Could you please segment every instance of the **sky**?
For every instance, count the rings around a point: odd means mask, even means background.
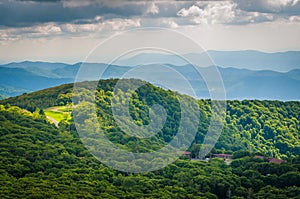
[[[43,61],[73,63],[83,61],[90,51],[101,42],[114,35],[136,28],[157,27],[168,28],[179,32],[191,38],[206,50],[257,50],[267,52],[272,52],[300,50],[300,0],[262,0],[196,1],[164,0],[160,1],[150,0],[145,1],[129,0],[105,0],[101,1],[93,0],[0,0],[0,63],[16,62],[28,60],[33,61]],[[133,35],[127,42],[133,42],[144,35]],[[189,53],[193,50],[186,47],[183,53]],[[126,45],[125,41],[119,45]]]

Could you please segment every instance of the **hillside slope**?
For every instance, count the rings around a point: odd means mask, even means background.
[[[300,161],[299,157],[292,160],[293,163],[289,162],[282,164],[269,163],[249,156],[241,156],[233,161],[230,165],[226,165],[223,160],[211,159],[208,163],[181,159],[163,169],[142,174],[130,174],[117,171],[102,164],[90,155],[79,139],[74,129],[67,127],[62,127],[58,129],[46,122],[43,114],[36,113],[29,113],[17,107],[5,107],[0,104],[0,198],[125,198],[205,198],[218,198],[223,199],[228,198],[228,194],[233,198],[288,198],[297,199],[300,193],[300,176],[299,169]]]
[[[226,151],[231,153],[240,150],[247,150],[260,153],[279,158],[286,158],[296,156],[300,154],[300,124],[299,120],[300,114],[300,102],[261,101],[255,100],[245,100],[243,101],[227,101],[227,108],[225,125],[222,134],[215,147],[215,152],[219,152]],[[167,91],[149,84],[139,89],[130,103],[130,113],[136,124],[147,124],[150,122],[149,117],[149,107],[156,103],[165,107],[168,114],[168,118],[164,127],[154,138],[139,140],[134,140],[120,130],[112,117],[111,106],[111,101],[113,97],[112,92],[117,80],[103,80],[99,82],[96,94],[97,113],[103,127],[106,131],[107,135],[114,143],[119,144],[121,138],[128,145],[121,146],[130,150],[145,151],[158,148],[166,142],[172,139],[177,131],[180,118],[180,105],[173,92]],[[71,103],[72,84],[68,84],[57,87],[15,97],[0,101],[0,104],[8,104],[20,106],[22,108],[33,111],[37,108],[43,109],[63,103]],[[200,121],[197,135],[193,147],[193,154],[197,156],[198,144],[202,143],[209,124],[211,113],[210,100],[198,100],[200,111]],[[83,84],[89,85],[89,81]],[[94,93],[90,91],[91,97]]]

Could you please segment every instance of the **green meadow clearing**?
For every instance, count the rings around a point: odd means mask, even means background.
[[[68,106],[53,106],[55,107],[51,107],[44,110],[45,115],[52,118],[58,122],[58,123],[64,120],[64,121],[69,122],[71,119],[71,110],[72,108]]]

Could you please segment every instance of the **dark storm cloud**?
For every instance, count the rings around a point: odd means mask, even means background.
[[[96,16],[101,16],[102,20],[117,18],[131,18],[135,17],[144,18],[166,18],[173,17],[177,18],[177,12],[184,7],[191,7],[196,1],[184,0],[183,1],[169,0],[162,1],[150,0],[143,1],[137,0],[62,0],[3,0],[0,4],[0,26],[13,27],[20,27],[37,25],[37,24],[50,22],[59,23],[91,23]]]
[[[96,3],[88,4],[81,6],[76,6],[76,3],[81,3],[78,1],[74,1],[74,6],[66,4],[66,2],[49,0],[45,1],[41,0],[37,1],[4,1],[0,3],[0,25],[10,27],[30,26],[41,23],[53,22],[58,23],[76,23],[76,21],[82,22],[87,21],[96,17],[97,16],[101,16],[105,18],[121,17],[130,17],[142,15],[144,10],[146,9],[146,5],[138,4],[125,5],[117,7],[110,7],[100,2]]]
[[[154,26],[166,21],[176,26],[177,23],[179,26],[202,23],[206,21],[215,21],[216,23],[233,24],[238,24],[257,23],[275,20],[283,16],[287,18],[294,15],[300,15],[300,0],[250,0],[214,1],[204,0],[202,1],[152,0],[141,1],[135,0],[39,0],[2,0],[0,3],[0,28],[13,27],[29,27],[51,22],[55,24],[87,24],[100,23],[114,18],[127,19],[140,18],[143,24],[150,24]],[[202,2],[206,3],[206,6],[200,6]]]

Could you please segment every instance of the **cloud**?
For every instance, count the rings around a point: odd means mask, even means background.
[[[136,18],[137,19],[121,19],[116,18],[116,19],[107,20],[102,22],[97,23],[85,24],[74,24],[70,23],[62,24],[48,23],[34,26],[30,27],[10,28],[0,30],[0,41],[4,42],[27,38],[43,38],[59,36],[62,37],[66,36],[69,37],[73,37],[85,35],[85,36],[90,35],[94,35],[99,33],[99,35],[108,33],[112,31],[120,31],[125,30],[129,28],[133,28],[140,27],[140,19]]]
[[[238,25],[251,24],[256,23],[271,22],[276,20],[276,16],[275,16],[271,14],[266,13],[252,12],[246,12],[237,10],[235,19],[230,23],[233,24]]]
[[[153,14],[158,14],[159,13],[159,9],[157,5],[156,7],[156,5],[153,1],[148,8],[146,12],[148,15],[148,13]]]
[[[232,21],[235,16],[235,10],[236,4],[228,1],[224,1],[226,2],[219,2],[209,3],[201,2],[196,5],[194,5],[187,9],[184,8],[180,10],[177,14],[178,16],[185,17],[190,17],[192,21],[193,21],[197,24],[203,23],[208,24],[223,23],[227,23]]]
[[[275,20],[282,18],[288,20],[288,16],[296,16],[300,15],[300,0],[238,0],[216,1],[199,1],[195,3],[194,1],[158,0],[160,1],[150,0],[141,1],[133,0],[104,0],[100,1],[96,0],[37,0],[22,0],[2,0],[0,6],[0,28],[11,27],[25,27],[36,26],[40,24],[52,23],[63,24],[69,23],[72,24],[89,24],[98,23],[95,19],[98,15],[102,21],[120,18],[127,19],[140,18],[143,20],[153,20],[153,26],[157,21],[157,25],[162,24],[162,21],[169,21],[171,20],[179,26],[203,24],[237,24],[258,23]]]
[[[2,40],[20,39],[23,37],[54,37],[70,35],[70,36],[87,35],[92,34],[93,30],[97,34],[101,32],[125,30],[130,28],[152,26],[175,28],[186,26],[197,26],[203,24],[243,25],[257,23],[283,21],[290,23],[300,24],[300,0],[238,0],[216,1],[200,1],[196,2],[192,1],[161,0],[157,1],[153,0],[140,1],[134,0],[84,0],[2,0],[0,4],[0,29]]]
[[[238,4],[237,8],[245,11],[252,12],[273,13],[279,14],[282,15],[299,15],[300,13],[300,1],[298,0],[232,0]]]
[[[61,27],[57,26],[56,24],[50,23],[49,24],[45,24],[37,26],[31,27],[16,28],[12,28],[4,29],[0,30],[0,41],[12,41],[26,37],[34,38],[45,37],[51,37],[55,36],[60,35],[63,33]]]
[[[0,26],[5,27],[17,27],[34,26],[41,23],[71,23],[76,22],[85,23],[89,23],[89,20],[93,19],[97,16],[101,16],[103,19],[122,18],[130,18],[139,16],[143,16],[146,12],[148,8],[148,4],[142,3],[144,4],[138,3],[139,4],[128,3],[121,6],[117,6],[117,4],[106,4],[101,1],[79,1],[75,0],[67,1],[42,2],[38,1],[24,1],[8,0],[4,0],[0,6]],[[152,9],[152,13],[156,11]]]
[[[166,25],[166,27],[171,28],[178,28],[179,26],[174,20],[170,19],[164,19],[163,18],[162,23]]]
[[[184,9],[181,9],[178,13],[178,15],[183,17],[194,16],[201,15],[202,11],[198,6],[194,5],[192,6],[188,9],[182,8]]]
[[[197,24],[224,24],[239,25],[251,23],[259,23],[268,21],[272,21],[276,18],[271,14],[267,13],[253,12],[247,12],[243,10],[237,9],[238,4],[232,1],[217,1],[213,2],[199,2],[186,9],[187,8],[182,9],[176,14],[181,17],[186,18],[192,23]]]
[[[140,27],[140,19],[110,19],[112,20],[107,20],[101,23],[95,24],[64,24],[60,26],[64,33],[70,33],[74,35],[72,36],[80,35],[83,33],[91,33],[89,34],[101,33],[113,30],[116,31],[120,31],[125,30],[129,28],[133,28]]]
[[[300,16],[290,16],[289,19],[290,22],[300,22]]]

